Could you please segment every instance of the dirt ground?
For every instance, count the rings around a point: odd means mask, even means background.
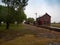
[[[50,38],[60,38],[60,32],[53,31],[48,29],[42,28],[36,26],[28,25],[24,24],[26,29],[29,30],[30,30],[37,33],[35,34],[38,36],[40,36]]]
[[[23,24],[24,28],[23,26],[22,30],[18,30],[20,29],[16,30],[18,31],[10,30],[4,32],[0,32],[0,39],[5,40],[3,41],[0,40],[0,45],[4,43],[5,42],[12,40],[16,39],[14,38],[16,37],[20,37],[25,35],[28,34],[30,35],[31,34],[38,38],[46,39],[45,38],[52,40],[51,39],[55,41],[55,42],[59,42],[60,45],[60,32],[58,32],[50,30],[43,28],[42,28],[35,26],[31,25]]]

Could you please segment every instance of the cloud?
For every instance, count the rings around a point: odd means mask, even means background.
[[[52,20],[51,18],[52,21],[50,22],[60,22],[59,18],[60,20],[60,0],[31,0],[28,2],[28,6],[26,8],[25,12],[27,15],[27,17],[33,17],[35,20],[36,16],[35,14],[37,11],[37,14],[38,12],[37,17],[41,16],[47,12],[50,16],[51,14]]]

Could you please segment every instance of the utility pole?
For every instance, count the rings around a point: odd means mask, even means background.
[[[36,17],[37,20],[37,13],[35,13]]]

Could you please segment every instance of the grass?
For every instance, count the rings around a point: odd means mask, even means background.
[[[57,24],[51,24],[51,26],[58,27],[60,28],[60,24],[56,23]]]
[[[23,37],[19,37],[13,40],[6,42],[5,42],[1,45],[46,45],[50,42],[55,42],[57,40],[53,39],[43,38],[45,39],[41,38],[41,39],[36,37],[33,35],[24,35]]]
[[[14,24],[10,24],[10,26],[8,30],[12,29],[15,30],[20,29],[24,26],[21,24],[18,25]],[[0,27],[0,32],[2,30],[6,30],[6,24],[2,24]]]
[[[28,29],[28,25],[26,28],[26,25],[20,24],[18,26],[14,24],[11,24],[9,29],[7,30],[5,29],[5,25],[2,25],[0,28],[0,45],[48,45],[49,42],[60,42],[60,38],[56,40],[56,39],[43,38],[40,38],[35,36],[36,32],[34,31],[31,30],[33,29]],[[35,29],[36,29],[36,28],[35,27]]]
[[[14,39],[15,39],[15,38],[20,36],[20,37],[25,35],[26,34],[30,34],[34,35],[36,33],[30,30],[25,28],[25,25],[21,24],[17,25],[19,26],[12,24],[11,24],[9,29],[7,30],[5,29],[5,25],[2,25],[0,28],[0,42],[8,41]]]

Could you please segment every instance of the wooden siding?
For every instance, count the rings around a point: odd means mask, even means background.
[[[38,25],[50,25],[51,21],[51,16],[46,13],[47,14],[45,14],[42,16],[37,18],[36,20]]]

